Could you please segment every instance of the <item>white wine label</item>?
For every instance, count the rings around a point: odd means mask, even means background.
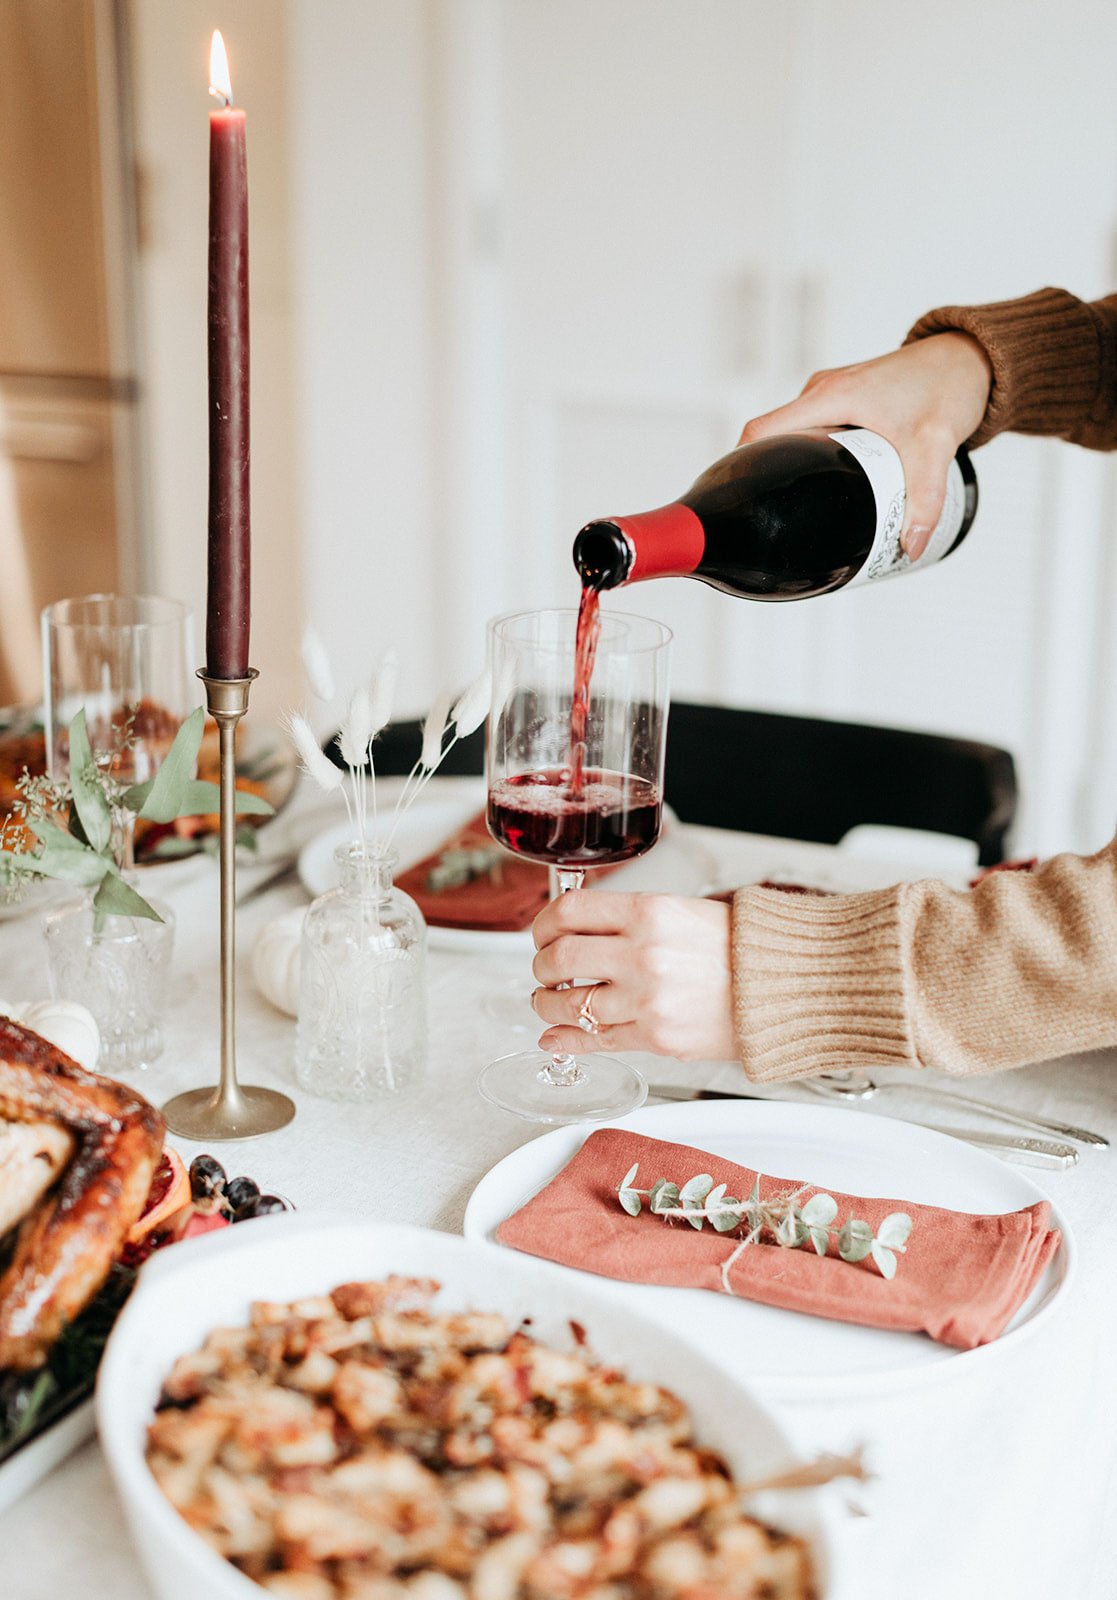
[[[863,565],[845,587],[901,574],[917,566],[922,569],[935,563],[950,550],[961,528],[965,506],[965,487],[957,461],[952,459],[948,472],[946,498],[941,516],[918,563],[913,563],[900,546],[900,534],[904,518],[906,497],[903,469],[898,453],[889,441],[871,431],[863,429],[846,429],[829,435],[857,458],[871,484],[876,504],[876,530],[873,544]]]

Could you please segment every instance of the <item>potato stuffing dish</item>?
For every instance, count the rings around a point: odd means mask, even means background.
[[[199,1351],[179,1358],[165,1383],[146,1447],[148,1464],[169,1501],[211,1546],[272,1594],[300,1600],[807,1600],[814,1594],[806,1546],[746,1515],[724,1461],[695,1442],[683,1403],[668,1391],[594,1362],[576,1323],[570,1354],[546,1346],[493,1312],[434,1310],[436,1282],[393,1277],[338,1286],[331,1294],[286,1304],[254,1303],[249,1327],[213,1331]]]

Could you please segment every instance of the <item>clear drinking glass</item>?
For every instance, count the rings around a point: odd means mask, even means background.
[[[57,602],[44,608],[41,618],[48,767],[53,778],[64,781],[69,773],[68,729],[74,715],[84,706],[92,751],[125,787],[151,778],[167,753],[182,721],[200,700],[193,674],[192,614],[179,601],[151,596],[91,595]],[[125,868],[131,867],[134,816],[122,806],[115,818],[117,863]]]
[[[661,814],[664,743],[667,723],[669,630],[657,621],[622,613],[601,619],[595,657],[587,659],[584,737],[572,736],[578,611],[557,609],[502,617],[490,625],[490,657],[494,685],[486,748],[489,829],[497,841],[517,855],[556,868],[559,892],[582,887],[587,869],[628,860],[648,850],[658,838]],[[639,1106],[648,1094],[645,1082],[633,1066],[617,1058],[590,1052],[584,1059],[534,1050],[513,1053],[487,1065],[480,1077],[480,1090],[492,1103],[531,1120],[553,1123],[617,1117]],[[594,975],[570,973],[570,980],[590,981]]]
[[[100,1071],[112,1074],[150,1066],[163,1051],[163,1029],[175,924],[173,911],[161,901],[148,897],[162,920],[94,913],[91,892],[49,911],[43,921],[52,996],[86,1005],[96,1019],[101,1035]]]

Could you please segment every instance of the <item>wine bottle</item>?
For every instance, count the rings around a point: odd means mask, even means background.
[[[922,556],[913,564],[899,544],[905,509],[904,475],[898,452],[885,438],[862,428],[799,431],[739,447],[709,467],[678,501],[646,513],[591,521],[576,536],[573,558],[585,587],[601,590],[659,576],[692,576],[729,594],[757,600],[782,601],[806,598],[935,564],[959,546],[972,524],[977,506],[977,482],[968,454],[962,448],[950,464],[944,509]]]

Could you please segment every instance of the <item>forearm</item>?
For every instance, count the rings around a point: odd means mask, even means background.
[[[733,910],[733,1012],[739,1053],[747,1075],[757,1081],[774,1081],[844,1067],[931,1066],[960,1076],[994,1071],[1117,1043],[1117,843],[1094,857],[1058,856],[1035,874],[994,874],[973,891],[959,892],[930,881],[862,895],[816,898],[753,888],[738,891]]]
[[[1016,300],[971,307],[947,306],[928,313],[915,324],[904,343],[947,331],[963,331],[978,341],[992,365],[993,379],[986,415],[968,442],[976,447],[1001,432],[1010,431],[1057,436],[1092,449],[1117,448],[1117,294],[1089,304],[1061,289],[1047,288]]]

